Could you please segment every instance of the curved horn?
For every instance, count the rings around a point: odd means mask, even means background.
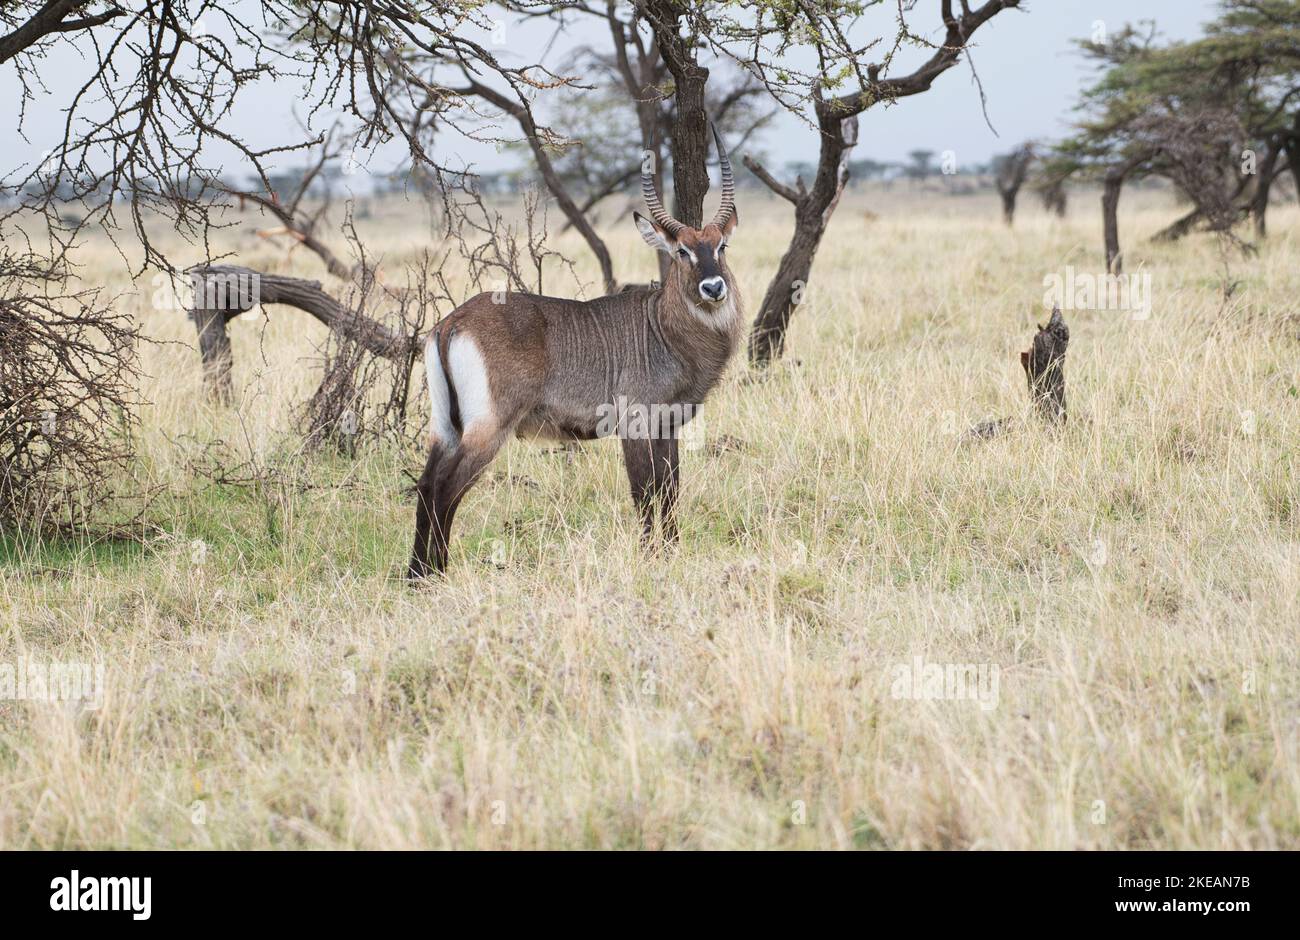
[[[734,179],[730,162],[716,127],[710,121],[710,126],[714,138],[719,160],[721,179],[721,202],[717,213],[712,223],[721,228],[725,226],[735,211],[734,197],[735,193]]]
[[[641,185],[643,196],[652,218],[671,236],[675,237],[677,232],[685,226],[671,217],[665,210],[655,189],[653,173],[646,172],[647,161],[642,164]]]

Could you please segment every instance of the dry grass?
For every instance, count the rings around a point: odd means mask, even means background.
[[[990,416],[1029,417],[1017,356],[1041,319],[1044,274],[1100,269],[1096,200],[1078,200],[1065,224],[1029,208],[1008,232],[989,198],[853,198],[841,206],[792,335],[791,362],[755,383],[737,366],[706,409],[707,439],[737,438],[744,447],[687,453],[682,547],[667,559],[642,556],[614,443],[595,445],[573,458],[515,443],[461,509],[449,578],[417,593],[395,578],[408,553],[413,507],[402,471],[419,470],[415,450],[371,447],[356,461],[296,457],[289,417],[314,384],[307,360],[322,331],[291,310],[234,326],[240,408],[214,409],[201,401],[191,327],[181,314],[151,309],[147,284],[133,303],[151,337],[178,342],[148,350],[139,480],[169,489],[149,512],[158,532],[143,549],[5,541],[0,576],[0,661],[104,662],[107,690],[99,711],[28,701],[0,701],[0,847],[1227,848],[1300,846],[1300,543],[1297,531],[1297,209],[1279,206],[1260,257],[1230,260],[1238,288],[1225,305],[1217,245],[1205,235],[1160,248],[1141,241],[1176,211],[1159,196],[1138,194],[1123,207],[1129,266],[1152,272],[1154,311],[1142,322],[1121,311],[1068,311],[1070,424],[1055,435],[1030,422],[988,443],[966,444],[951,432]],[[893,697],[894,670],[920,656],[928,663],[998,666],[997,706]],[[754,310],[789,224],[781,207],[748,198],[732,257]],[[190,467],[212,440],[226,459],[275,461],[311,472],[321,489],[216,487]],[[425,234],[411,214],[366,223],[393,267],[414,253]],[[649,278],[654,261],[628,222],[610,232],[627,277]],[[90,256],[86,276],[123,286],[121,264],[106,249]],[[242,235],[241,262],[285,267],[282,256]],[[320,277],[312,258],[295,255],[289,268]]]

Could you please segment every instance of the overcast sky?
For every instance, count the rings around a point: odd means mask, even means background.
[[[1099,22],[1110,34],[1131,22],[1154,18],[1162,34],[1171,39],[1193,38],[1218,9],[1215,0],[1023,0],[1024,11],[1003,11],[979,31],[972,54],[987,97],[988,117],[997,133],[986,124],[969,68],[962,64],[939,78],[930,92],[870,111],[862,118],[858,157],[903,162],[910,150],[954,151],[959,164],[981,163],[1027,139],[1059,137],[1067,128],[1070,110],[1090,73],[1073,42],[1091,35]],[[50,101],[29,105],[25,131],[30,143],[15,141],[4,149],[2,173],[39,154],[58,137],[60,116],[52,102],[66,102],[85,68],[73,48],[63,48],[47,59],[41,74],[51,92]],[[607,44],[607,33],[597,21],[579,22],[562,36],[553,37],[554,27],[542,21],[508,25],[493,50],[512,63],[532,62],[550,42],[546,62],[561,67],[574,47],[588,43]],[[292,128],[296,91],[287,84],[282,87],[260,85],[245,91],[230,121],[233,132],[262,145],[280,139]],[[774,166],[815,158],[814,133],[791,117],[783,115],[751,149],[765,151]],[[448,137],[442,145],[441,157],[457,156],[485,171],[509,168],[516,159],[488,146]],[[7,137],[17,122],[17,86],[10,63],[0,67],[0,98],[6,115],[0,126]],[[935,39],[940,35],[936,3],[919,0],[908,19],[913,28]],[[874,28],[891,35],[892,2],[866,17],[853,37],[859,41]],[[394,147],[378,152],[369,163],[376,170],[387,171],[401,159],[401,148]],[[912,58],[897,63],[892,74],[902,74],[923,57],[921,50],[908,50]],[[223,169],[232,176],[242,177],[246,168],[230,164]],[[491,46],[495,37],[475,37]],[[235,8],[249,0],[231,0]]]
[[[857,157],[904,163],[910,150],[954,151],[959,164],[981,163],[1027,139],[1058,137],[1067,132],[1070,109],[1093,73],[1077,50],[1074,41],[1090,37],[1099,23],[1110,34],[1127,24],[1152,19],[1167,39],[1194,39],[1218,10],[1217,0],[1022,0],[1023,10],[1005,10],[979,29],[973,51],[974,63],[987,97],[988,124],[981,110],[978,90],[965,63],[940,77],[929,92],[869,111],[862,117]],[[780,117],[758,144],[778,167],[787,162],[816,161],[815,134],[793,117]],[[562,65],[567,49],[586,43],[603,43],[607,33],[596,24],[584,24],[556,41],[547,62]],[[871,34],[890,36],[897,7],[889,1],[863,18],[853,37],[858,40]],[[935,41],[942,36],[936,1],[919,0],[907,20],[912,27]],[[520,37],[514,27],[507,29],[507,50],[517,43],[534,56],[555,31],[533,23]],[[900,56],[891,74],[904,74],[928,55],[923,50],[907,50],[910,58]],[[476,157],[486,167],[501,168],[502,160],[485,148]]]

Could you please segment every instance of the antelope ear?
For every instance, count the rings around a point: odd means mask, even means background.
[[[657,224],[634,211],[634,220],[643,238],[650,247],[672,255],[675,250],[673,239]]]

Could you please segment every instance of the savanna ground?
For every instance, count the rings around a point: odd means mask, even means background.
[[[1259,257],[1228,256],[1228,300],[1221,251],[1210,235],[1156,247],[1144,239],[1181,211],[1162,193],[1126,193],[1121,219],[1129,269],[1152,273],[1151,317],[1112,310],[1067,311],[1069,424],[1055,433],[1032,421],[1018,355],[1042,321],[1045,274],[1102,271],[1096,194],[1077,194],[1063,223],[1026,204],[1013,231],[1002,227],[993,198],[892,193],[851,194],[839,208],[793,328],[788,361],[757,382],[739,362],[706,407],[703,447],[685,453],[681,548],[664,558],[641,553],[616,444],[599,441],[576,454],[515,442],[461,508],[448,578],[413,592],[398,577],[410,550],[416,447],[370,443],[355,458],[301,454],[292,416],[314,387],[320,325],[285,307],[234,322],[236,408],[204,401],[191,325],[180,312],[153,309],[147,280],[124,298],[159,344],[145,348],[136,489],[156,488],[139,544],[6,540],[0,570],[0,662],[103,662],[106,688],[99,710],[28,701],[0,701],[0,848],[112,847],[1131,848],[1264,848],[1300,846],[1300,594],[1297,208],[1278,205]],[[790,227],[785,207],[743,192],[731,259],[753,313]],[[997,702],[895,698],[895,674],[914,662],[997,666]],[[392,271],[428,241],[418,210],[385,207],[359,227]],[[318,261],[256,240],[250,224],[225,238],[241,263],[321,278]],[[650,279],[655,260],[623,216],[606,226],[623,278]],[[86,280],[130,290],[122,261],[104,244],[84,254]],[[218,464],[266,469],[260,485],[221,485],[202,469]],[[1019,426],[988,442],[963,441],[964,427],[1006,415]],[[557,241],[595,279],[578,240]]]

